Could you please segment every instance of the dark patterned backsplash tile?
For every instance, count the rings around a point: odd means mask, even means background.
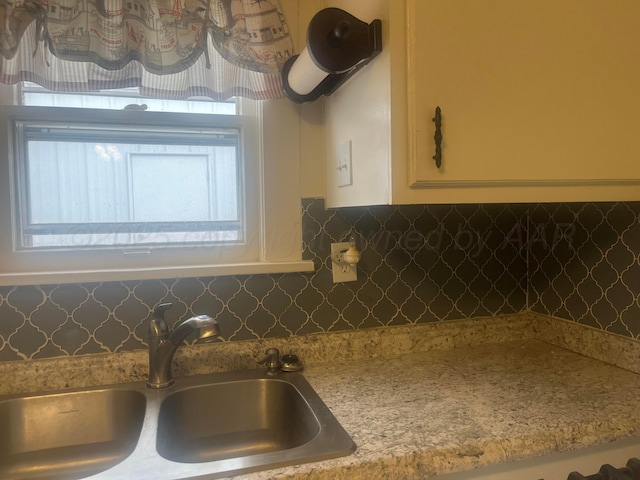
[[[530,216],[530,236],[529,240],[530,272],[529,305],[534,311],[575,321],[579,323],[629,337],[640,338],[640,223],[638,217],[640,213],[640,201],[625,203],[545,204],[532,206]]]
[[[344,322],[357,328],[465,318],[518,312],[526,307],[526,246],[524,241],[512,242],[509,236],[513,231],[524,230],[526,225],[526,208],[522,206],[453,205],[352,208],[329,211],[317,209],[313,202],[304,201],[309,220],[321,227],[310,230],[316,235],[305,239],[307,253],[314,259],[317,268],[311,283],[334,308],[333,316],[338,326]],[[352,234],[363,254],[358,266],[359,282],[332,284],[329,255],[331,241],[346,241]]]
[[[304,199],[303,204],[303,256],[314,261],[317,270],[312,273],[244,276],[0,288],[0,361],[119,351],[144,348],[147,340],[146,323],[155,304],[168,301],[174,304],[166,316],[171,324],[189,315],[204,313],[217,316],[225,340],[242,340],[467,318],[519,312],[526,308],[527,284],[526,234],[527,207],[520,205],[395,206],[326,210],[321,199]],[[353,234],[362,253],[357,282],[333,284],[329,257],[331,242],[347,240]]]
[[[218,317],[225,340],[265,338],[517,313],[527,308],[633,338],[640,338],[640,203],[441,205],[383,206],[326,210],[322,199],[302,200],[303,256],[315,262],[315,272],[284,274],[14,287],[0,287],[0,361],[120,351],[145,348],[147,339],[147,321],[155,304],[169,301],[175,305],[166,315],[170,323],[201,312]],[[331,274],[330,243],[347,240],[353,235],[362,254],[356,282],[333,284]]]

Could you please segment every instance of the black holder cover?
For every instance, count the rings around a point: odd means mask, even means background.
[[[291,88],[288,81],[289,72],[299,55],[292,56],[284,65],[282,72],[283,87],[288,97],[298,103],[313,101],[324,95],[330,95],[349,78],[359,70],[366,65],[382,51],[382,22],[377,19],[369,24],[360,20],[347,12],[338,8],[326,8],[317,13],[312,19],[307,30],[307,47],[310,57],[317,67],[329,75],[309,93],[305,95],[300,95]]]

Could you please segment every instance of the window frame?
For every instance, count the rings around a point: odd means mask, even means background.
[[[300,152],[299,135],[291,135],[300,128],[299,109],[284,99],[259,102],[239,99],[239,116],[180,113],[75,109],[9,105],[0,92],[0,128],[0,171],[0,286],[136,280],[171,278],[313,271],[313,261],[302,261],[302,244],[300,194]],[[214,116],[216,124],[241,130],[241,149],[245,159],[245,203],[254,207],[247,207],[247,244],[251,247],[239,253],[225,244],[212,247],[193,246],[164,248],[160,247],[116,249],[103,255],[96,251],[83,252],[73,251],[25,252],[16,250],[15,235],[17,224],[15,203],[19,197],[13,158],[16,154],[12,132],[12,120],[46,120],[47,116],[91,120],[91,114],[129,123],[169,125],[179,121],[181,125],[198,125],[205,121],[211,124]],[[14,91],[11,101],[18,97]]]

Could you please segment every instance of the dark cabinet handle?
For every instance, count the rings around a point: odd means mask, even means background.
[[[435,144],[435,155],[432,157],[435,161],[436,168],[440,168],[442,164],[442,146],[441,148],[442,141],[441,116],[441,108],[437,105],[435,112],[435,116],[431,120],[435,123],[435,132],[434,136]]]

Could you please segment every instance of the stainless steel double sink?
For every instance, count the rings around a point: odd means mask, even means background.
[[[173,480],[185,478],[217,478],[271,468],[327,459],[351,454],[357,447],[301,373],[295,372],[269,377],[261,370],[244,371],[178,378],[173,386],[158,390],[149,389],[141,382],[103,387],[0,399],[0,477],[4,480],[68,480],[84,478],[99,479]]]

